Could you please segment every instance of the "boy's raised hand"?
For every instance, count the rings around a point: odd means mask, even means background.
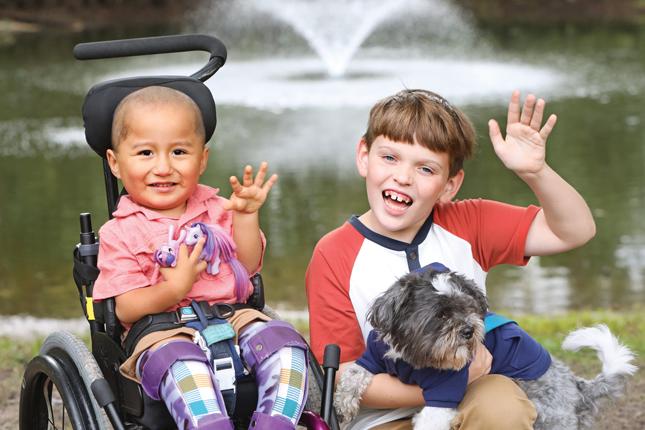
[[[268,162],[262,162],[254,180],[253,177],[253,168],[249,165],[245,166],[242,183],[234,176],[230,176],[230,182],[233,192],[229,200],[225,206],[225,209],[247,214],[256,213],[264,203],[270,190],[279,177],[275,173],[265,182],[268,166]]]
[[[545,103],[543,99],[538,99],[532,94],[528,94],[520,111],[520,93],[516,90],[512,95],[509,105],[506,132],[506,139],[503,138],[498,123],[493,119],[489,120],[489,133],[495,152],[506,167],[519,175],[526,174],[536,174],[546,165],[545,158],[545,151],[546,141],[556,122],[557,118],[554,114],[550,115],[542,127]]]

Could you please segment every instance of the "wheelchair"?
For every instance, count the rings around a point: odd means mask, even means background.
[[[96,430],[115,429],[170,429],[176,426],[163,402],[148,397],[139,385],[120,374],[119,367],[127,357],[126,349],[122,344],[122,329],[116,315],[114,299],[92,302],[93,282],[99,274],[97,266],[98,242],[92,227],[90,213],[81,213],[80,218],[80,241],[73,250],[74,261],[73,274],[83,312],[89,324],[91,352],[80,339],[68,332],[55,332],[46,338],[37,356],[27,364],[23,378],[20,397],[19,425],[21,430],[80,429]],[[117,179],[113,176],[104,154],[110,143],[112,114],[119,101],[132,91],[150,85],[167,86],[181,91],[193,98],[204,114],[207,139],[213,134],[216,125],[215,106],[212,95],[204,84],[226,61],[226,48],[217,38],[207,35],[192,34],[84,43],[74,46],[74,56],[80,60],[97,59],[203,50],[211,54],[207,64],[190,76],[155,76],[118,79],[96,84],[89,91],[82,106],[87,144],[102,157],[108,211],[110,218],[117,205],[119,196]],[[322,368],[309,351],[309,390],[307,402],[299,424],[311,430],[338,429],[339,425],[332,406],[333,382],[339,359],[339,348],[328,344]],[[252,378],[236,382],[235,407],[231,416],[236,428],[246,428],[257,403],[257,388]],[[256,308],[273,318],[279,318],[264,302],[262,279],[256,274],[251,280],[255,290],[246,305]]]

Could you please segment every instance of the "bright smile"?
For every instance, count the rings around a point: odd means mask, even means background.
[[[385,190],[382,194],[385,204],[389,207],[398,210],[403,210],[412,205],[413,199],[409,196],[403,193],[398,192],[393,190]]]
[[[157,190],[162,192],[169,191],[174,187],[178,184],[177,183],[171,182],[165,182],[161,183],[153,183],[148,185],[148,186],[156,189]]]

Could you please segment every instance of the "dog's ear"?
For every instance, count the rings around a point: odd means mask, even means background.
[[[472,297],[477,302],[481,315],[485,315],[488,310],[488,304],[486,295],[483,292],[476,284],[473,280],[452,271],[450,275],[452,283],[457,290]]]
[[[398,319],[397,316],[404,302],[403,297],[405,296],[407,287],[412,281],[409,277],[417,275],[408,274],[400,279],[374,301],[368,313],[367,318],[372,327],[382,333],[391,333],[393,325]]]

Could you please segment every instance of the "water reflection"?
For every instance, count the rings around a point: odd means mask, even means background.
[[[637,293],[642,293],[645,289],[645,238],[641,237],[626,236],[622,238],[621,242],[615,252],[617,266],[626,269],[629,282],[632,290]]]
[[[428,41],[420,40],[405,56],[388,45],[391,28],[385,24],[370,36],[343,78],[325,79],[321,63],[292,35],[288,40],[300,59],[271,60],[261,55],[262,39],[247,49],[247,35],[228,29],[229,64],[211,81],[220,114],[205,183],[222,186],[227,194],[226,177],[240,172],[242,165],[266,159],[281,178],[262,215],[263,226],[270,240],[264,273],[269,301],[298,309],[304,307],[303,278],[312,247],[321,235],[340,224],[351,214],[365,211],[364,187],[354,170],[353,151],[366,123],[368,106],[377,98],[413,82],[402,82],[396,77],[416,75],[420,85],[438,90],[464,107],[479,132],[480,147],[475,161],[467,164],[466,182],[459,197],[486,197],[521,204],[535,203],[529,190],[495,158],[486,135],[486,122],[490,117],[503,118],[506,109],[501,100],[512,87],[543,89],[552,97],[548,109],[559,114],[559,123],[549,143],[548,161],[586,197],[597,219],[598,236],[584,248],[556,256],[532,260],[527,268],[499,267],[490,273],[488,290],[493,307],[544,313],[583,307],[624,307],[645,302],[645,188],[645,158],[642,103],[643,86],[641,31],[598,30],[603,43],[587,49],[591,36],[566,38],[556,30],[512,38],[488,30],[486,43],[498,51],[495,61],[456,59],[444,60],[421,58]],[[78,316],[77,298],[71,276],[71,250],[78,237],[78,213],[90,210],[97,228],[107,219],[99,159],[84,146],[80,108],[84,92],[94,81],[132,71],[164,70],[172,60],[173,69],[192,71],[196,57],[138,59],[80,64],[71,59],[71,46],[81,39],[113,37],[109,35],[52,36],[48,34],[19,37],[16,45],[0,46],[0,91],[0,242],[4,254],[0,262],[0,314],[28,313],[43,316]],[[603,60],[620,52],[620,61],[607,68]],[[534,49],[553,61],[535,63]],[[494,74],[468,64],[489,64]],[[262,28],[269,32],[276,23],[264,23]],[[29,52],[42,55],[36,62]],[[584,68],[594,63],[593,73]],[[637,49],[623,49],[626,43]]]

